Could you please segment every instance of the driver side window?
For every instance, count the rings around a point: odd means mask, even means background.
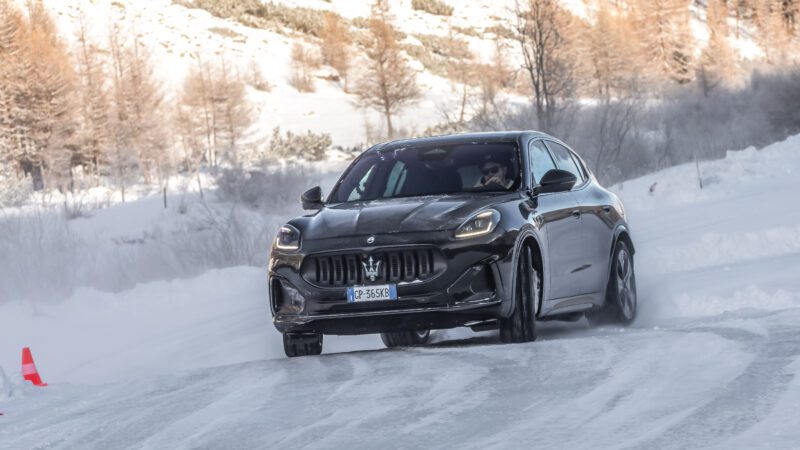
[[[530,170],[532,178],[532,182],[538,184],[545,173],[556,168],[555,164],[546,147],[542,140],[532,142],[529,149]]]
[[[375,167],[374,164],[364,175],[354,189],[350,193],[347,198],[347,201],[352,201],[361,199],[366,190],[367,184],[369,181]]]

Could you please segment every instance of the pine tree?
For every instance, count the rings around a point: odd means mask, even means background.
[[[131,113],[131,122],[135,148],[137,152],[143,178],[145,183],[152,183],[154,172],[159,184],[163,184],[165,178],[170,169],[171,161],[169,153],[168,136],[164,124],[162,106],[164,95],[160,88],[161,82],[156,79],[150,54],[146,47],[140,42],[134,33],[134,39],[127,51],[128,68],[126,74],[126,90],[128,107]]]
[[[403,56],[397,39],[396,32],[390,22],[389,6],[387,0],[379,0],[372,6],[372,14],[369,20],[367,39],[365,43],[365,52],[368,58],[365,71],[356,82],[355,93],[361,106],[374,109],[384,115],[388,137],[394,137],[394,126],[391,118],[421,95],[416,82],[416,75]]]
[[[789,56],[787,52],[792,39],[792,28],[787,24],[784,6],[785,0],[755,0],[754,15],[754,19],[758,32],[758,40],[765,53],[767,61],[774,64],[784,64]]]
[[[323,62],[336,70],[339,76],[344,82],[344,89],[346,93],[348,89],[348,73],[350,66],[350,54],[349,45],[353,42],[346,25],[343,25],[338,15],[331,13],[326,13],[322,29],[320,33],[321,41],[320,46]]]
[[[732,78],[735,65],[735,59],[732,51],[727,41],[728,33],[727,16],[728,12],[725,0],[709,0],[707,8],[707,25],[709,33],[709,40],[707,45],[702,51],[698,63],[696,77],[704,96],[708,96],[711,91],[726,80]]]
[[[689,45],[692,41],[689,29],[689,0],[636,0],[634,5],[635,9],[637,28],[637,37],[643,45],[644,55],[646,66],[651,68],[655,78],[665,77],[681,84],[691,81],[692,50]]]
[[[76,126],[76,102],[74,96],[74,72],[64,44],[58,38],[55,24],[40,0],[28,2],[29,30],[23,41],[21,54],[24,59],[24,90],[15,99],[14,119],[25,135],[21,153],[16,156],[26,171],[30,171],[38,188],[72,188],[68,185],[75,149],[72,141]]]
[[[18,170],[14,155],[19,153],[20,139],[14,118],[15,99],[20,95],[21,85],[20,71],[21,67],[20,42],[24,28],[23,18],[19,10],[8,0],[0,0],[0,61],[3,61],[0,65],[0,164],[13,164]]]
[[[111,145],[109,153],[109,162],[110,170],[120,191],[123,203],[126,199],[126,190],[128,185],[133,182],[138,164],[137,155],[133,150],[135,137],[128,103],[127,72],[126,56],[119,38],[121,31],[117,26],[113,26],[109,34],[109,49],[111,54],[112,70],[112,99],[109,118],[109,134],[111,138]]]
[[[234,167],[240,167],[242,162],[239,152],[240,141],[252,121],[250,110],[247,100],[244,83],[236,76],[234,76],[224,57],[221,57],[213,82],[213,101],[217,127],[214,133],[218,137],[217,141],[220,146],[217,150],[221,152],[225,161]]]
[[[134,39],[130,43],[120,40],[127,35],[116,26],[111,29],[109,40],[113,70],[112,83],[112,105],[109,126],[112,137],[112,148],[111,163],[118,185],[124,194],[125,186],[135,179],[138,170],[145,183],[152,183],[154,174],[161,185],[171,169],[171,164],[169,138],[163,118],[165,114],[162,107],[163,94],[153,72],[153,65],[149,52],[132,32]]]
[[[608,98],[616,94],[625,93],[637,84],[640,70],[637,64],[637,49],[630,38],[633,33],[633,28],[627,15],[623,15],[620,11],[611,11],[609,5],[603,1],[599,3],[595,22],[584,35],[587,49],[587,59],[590,65],[590,76],[594,83],[595,89],[594,93],[602,98]]]
[[[100,50],[97,45],[89,41],[87,34],[87,20],[85,14],[81,12],[77,34],[75,54],[77,65],[78,84],[81,103],[80,114],[80,127],[77,134],[77,144],[81,164],[94,178],[95,184],[99,179],[101,167],[108,165],[107,149],[110,144],[109,127],[109,114],[110,102],[107,82]]]

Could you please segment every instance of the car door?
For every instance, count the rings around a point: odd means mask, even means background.
[[[575,192],[576,198],[581,209],[582,233],[588,266],[582,278],[585,294],[604,293],[608,280],[608,266],[610,261],[612,238],[615,221],[614,211],[612,206],[613,201],[608,192],[592,180],[584,162],[574,152],[570,152],[577,166],[588,180],[586,187]]]
[[[581,222],[577,203],[572,192],[562,192],[538,194],[533,218],[538,217],[545,232],[547,241],[547,262],[549,270],[548,300],[571,297],[581,294],[583,289],[575,269],[581,265]],[[547,171],[556,168],[555,162],[542,139],[530,142],[528,160],[530,165],[531,185],[535,185]]]

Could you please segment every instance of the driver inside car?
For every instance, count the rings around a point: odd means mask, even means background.
[[[513,185],[514,180],[508,178],[508,170],[507,166],[499,162],[493,160],[489,160],[482,163],[481,166],[482,177],[478,181],[475,187],[488,187],[494,185],[498,185],[508,189]]]

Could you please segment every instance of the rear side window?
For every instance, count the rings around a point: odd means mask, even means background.
[[[575,175],[579,184],[585,180],[582,172],[577,165],[570,152],[567,148],[560,144],[548,140],[547,145],[551,150],[559,169],[565,170]]]
[[[536,141],[531,144],[529,152],[530,165],[531,165],[530,169],[534,183],[539,183],[545,173],[556,168],[555,164],[547,149],[542,141]]]

